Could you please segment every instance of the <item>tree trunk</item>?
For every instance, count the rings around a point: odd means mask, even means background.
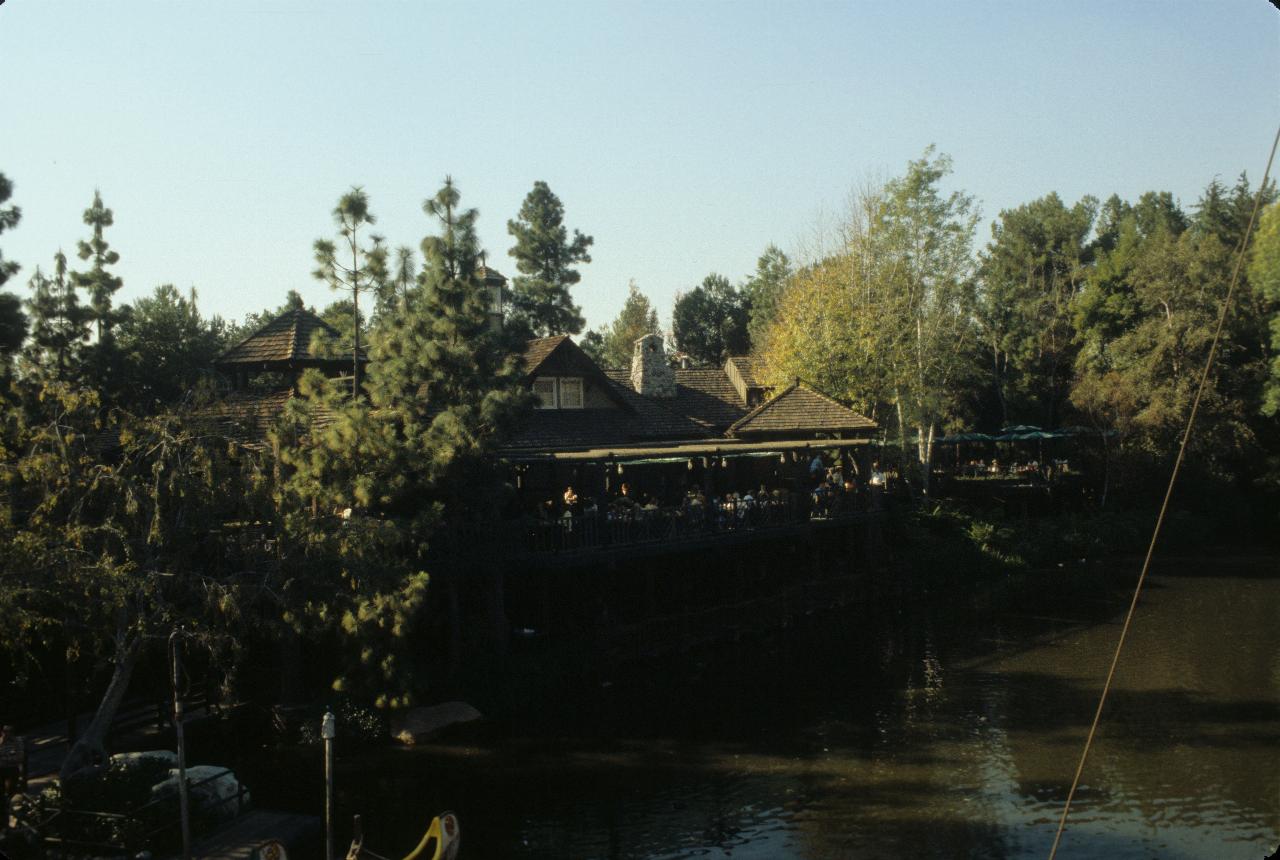
[[[929,497],[931,489],[932,466],[934,449],[933,442],[935,430],[935,425],[931,423],[926,426],[922,425],[918,429],[919,436],[918,455],[922,475],[921,479],[922,493],[925,497]]]
[[[1103,450],[1103,481],[1102,490],[1099,508],[1105,510],[1109,490],[1110,472],[1110,464],[1109,447],[1104,429],[1104,431],[1100,431]]]
[[[111,680],[101,700],[93,718],[71,748],[61,767],[59,777],[63,779],[105,757],[105,742],[112,723],[128,689],[133,671],[142,653],[142,640],[138,638],[124,644],[118,651]]]

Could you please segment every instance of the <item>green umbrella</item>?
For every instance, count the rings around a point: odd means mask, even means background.
[[[976,432],[966,432],[943,437],[936,441],[943,443],[984,442],[993,440],[992,435]]]

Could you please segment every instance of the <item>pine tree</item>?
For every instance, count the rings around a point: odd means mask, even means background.
[[[661,333],[656,310],[641,292],[633,279],[629,284],[628,296],[618,316],[603,333],[600,351],[604,366],[617,368],[630,366],[634,344],[636,340],[650,333]]]
[[[21,300],[9,293],[0,291],[0,362],[3,366],[3,372],[7,374],[10,363],[10,357],[19,351],[26,336],[27,320],[21,309]],[[4,207],[0,205],[0,234],[16,226],[21,219],[21,210],[16,206]],[[20,269],[19,263],[5,260],[0,250],[0,288]],[[6,203],[12,194],[12,182],[0,172],[0,204]]]
[[[585,323],[580,308],[572,302],[569,289],[580,281],[580,274],[573,266],[578,263],[591,263],[591,257],[588,251],[594,240],[575,229],[570,242],[564,222],[563,204],[544,181],[537,181],[524,200],[517,218],[508,222],[508,231],[517,242],[508,252],[515,260],[520,275],[513,279],[513,317],[528,326],[533,335],[579,334]]]
[[[90,337],[91,310],[81,305],[74,285],[68,277],[67,257],[60,251],[54,256],[53,278],[45,276],[38,267],[30,282],[32,297],[26,301],[32,320],[30,343],[27,348],[27,360],[43,378],[66,382],[77,379],[81,372],[82,352]]]
[[[316,604],[320,621],[338,619],[360,657],[350,662],[334,685],[342,689],[371,688],[382,704],[405,704],[414,685],[413,670],[400,656],[428,587],[422,552],[441,535],[441,523],[490,518],[505,497],[505,487],[491,454],[494,445],[527,408],[531,396],[522,388],[518,346],[508,333],[491,325],[488,295],[480,276],[475,210],[460,209],[458,188],[448,178],[439,193],[424,203],[424,211],[439,223],[439,233],[422,240],[424,266],[396,312],[379,315],[369,335],[370,365],[363,399],[311,372],[304,376],[294,414],[298,423],[282,425],[280,441],[293,434],[297,442],[280,446],[290,474],[280,503],[298,579],[330,591]],[[350,586],[333,591],[322,571],[339,569]],[[315,513],[345,511],[344,528],[335,530]]]
[[[350,254],[350,267],[338,261],[338,247],[330,240],[316,240],[313,246],[318,267],[313,273],[314,277],[329,284],[332,289],[350,292],[352,299],[353,370],[354,390],[359,391],[361,387],[361,319],[359,300],[361,290],[376,289],[378,281],[385,281],[387,251],[382,237],[372,234],[369,246],[362,248],[359,243],[359,232],[362,227],[375,224],[376,219],[369,209],[368,197],[360,187],[354,185],[351,190],[342,196],[332,213],[339,230],[344,252]]]
[[[111,249],[104,235],[106,228],[114,224],[112,210],[104,206],[100,193],[96,189],[93,204],[83,214],[83,222],[92,228],[92,238],[78,242],[78,255],[81,260],[92,261],[92,267],[88,272],[71,272],[71,281],[78,288],[86,291],[88,298],[87,308],[97,339],[89,349],[85,365],[91,384],[103,388],[118,380],[120,357],[115,343],[114,328],[128,310],[113,308],[113,297],[123,284],[122,279],[107,269],[119,261],[119,254]]]
[[[132,313],[119,325],[117,341],[121,353],[125,383],[121,388],[124,401],[150,411],[158,405],[172,403],[190,392],[209,370],[215,358],[225,345],[225,326],[220,318],[205,319],[199,311],[195,289],[183,295],[172,284],[157,286],[150,296],[139,299],[133,304]]]

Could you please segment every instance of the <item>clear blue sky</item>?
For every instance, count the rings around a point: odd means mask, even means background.
[[[234,318],[281,302],[290,287],[320,307],[337,297],[311,277],[313,239],[332,234],[330,210],[350,184],[364,185],[389,242],[415,246],[430,226],[419,206],[449,172],[481,216],[479,229],[493,265],[511,275],[506,224],[535,180],[546,180],[565,203],[568,224],[595,236],[594,258],[575,293],[593,327],[614,317],[633,277],[668,320],[673,296],[715,270],[739,281],[770,241],[793,250],[824,212],[838,212],[851,186],[872,174],[894,174],[932,142],[955,159],[951,185],[977,196],[987,217],[1055,189],[1066,199],[1169,189],[1189,207],[1212,176],[1260,175],[1280,114],[1280,15],[1264,0],[1206,2],[810,3],[693,2],[450,4],[366,0],[233,2],[8,0],[0,9],[0,170],[13,179],[24,222],[0,240],[6,257],[23,263],[15,290],[61,246],[72,254],[95,186],[116,215],[109,239],[120,252],[125,301],[166,282],[198,289],[203,310]]]

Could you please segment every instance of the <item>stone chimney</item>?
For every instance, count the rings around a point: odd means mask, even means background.
[[[631,380],[633,388],[642,395],[659,398],[674,398],[676,394],[676,385],[674,372],[667,361],[663,346],[663,340],[660,335],[651,333],[635,340],[631,369]]]

